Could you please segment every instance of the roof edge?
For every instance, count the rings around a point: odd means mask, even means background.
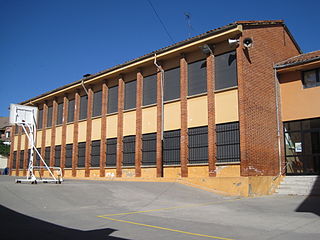
[[[278,64],[274,65],[274,69],[282,69],[290,67],[297,66],[313,62],[320,60],[320,56],[310,59],[308,59],[303,61],[291,63],[278,65],[276,65]]]

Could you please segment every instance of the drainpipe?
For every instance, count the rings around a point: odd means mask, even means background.
[[[161,107],[162,111],[161,116],[161,141],[163,141],[164,124],[164,88],[164,72],[163,68],[159,65],[157,63],[157,56],[155,53],[154,58],[154,64],[161,73]]]
[[[282,173],[282,169],[281,152],[281,141],[280,124],[280,120],[279,113],[280,115],[279,106],[279,90],[280,92],[279,85],[279,81],[277,75],[276,69],[274,69],[275,90],[276,94],[276,111],[277,129],[278,149],[278,156],[279,168],[279,172],[278,174],[273,180],[277,179]]]
[[[84,80],[82,78],[81,84],[87,95],[88,97],[88,92],[84,84]]]

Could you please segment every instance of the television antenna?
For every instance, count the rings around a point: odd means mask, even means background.
[[[193,28],[191,24],[191,13],[189,12],[185,12],[184,14],[188,29],[188,35],[189,39],[191,36],[192,31],[193,33]]]
[[[39,182],[47,183],[51,182],[60,184],[63,181],[62,176],[62,172],[60,167],[49,167],[46,163],[37,149],[35,145],[36,139],[36,127],[38,112],[38,108],[36,107],[27,106],[15,104],[10,104],[10,112],[9,123],[12,125],[16,125],[21,126],[29,141],[30,153],[27,174],[27,179],[16,179],[16,183],[23,183],[23,182],[35,184]],[[48,171],[52,179],[44,179],[40,178],[40,179],[36,178],[34,171],[35,169],[39,170],[43,169]],[[44,166],[34,166],[33,162],[34,158],[34,151],[39,157],[42,162],[43,162]],[[55,177],[52,171],[57,170],[57,177]]]

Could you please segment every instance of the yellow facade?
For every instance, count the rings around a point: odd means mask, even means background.
[[[229,122],[238,121],[239,121],[238,104],[238,90],[236,89],[235,89],[227,91],[221,92],[215,94],[215,120],[216,124]]]
[[[117,137],[117,122],[118,116],[116,115],[110,115],[112,116],[107,116],[107,135],[106,133],[107,138],[113,138]]]
[[[131,111],[129,112],[125,112],[123,115],[123,136],[134,135],[136,134],[136,111]]]
[[[93,119],[92,122],[92,135],[91,137],[93,141],[96,140],[100,140],[101,138],[101,118],[96,118],[98,119]]]
[[[197,97],[191,98],[187,100],[188,123],[188,128],[203,126],[209,125],[208,124],[208,111],[207,96],[200,96],[202,97]]]
[[[179,129],[181,128],[181,119],[180,102],[172,102],[174,103],[170,103],[164,104],[164,131],[167,131]]]
[[[142,134],[151,133],[153,133],[157,131],[157,107],[150,107],[146,108],[143,108],[142,111]]]

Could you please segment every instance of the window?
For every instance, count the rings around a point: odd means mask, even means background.
[[[66,150],[65,167],[67,168],[71,168],[72,166],[72,156],[73,144],[67,144],[66,146]]]
[[[45,155],[44,159],[46,164],[48,165],[46,166],[50,166],[50,147],[45,147]]]
[[[180,97],[180,67],[172,69],[171,69],[164,72],[164,101],[174,100],[175,99],[179,99]]]
[[[142,165],[156,165],[156,133],[152,133],[148,134],[143,134],[142,137]]]
[[[136,89],[137,83],[135,79],[134,81],[126,82],[125,85],[125,89],[124,104],[124,108],[125,110],[130,109],[132,109],[136,107]]]
[[[123,139],[123,166],[134,166],[135,164],[135,136],[125,136]]]
[[[102,91],[100,90],[101,91],[94,92],[93,97],[93,102],[92,117],[100,116],[101,115],[102,103]]]
[[[48,106],[47,119],[47,127],[51,127],[52,125],[52,116],[53,108],[51,105],[49,108]]]
[[[190,63],[188,65],[188,96],[204,93],[207,91],[207,79],[206,68],[207,68],[206,64],[206,60],[201,60],[196,62]]]
[[[163,164],[166,165],[179,165],[180,163],[180,130],[175,130],[173,131],[168,131],[164,132],[163,149]]]
[[[86,146],[86,142],[80,142],[82,143],[78,143],[78,167],[81,168],[85,167],[85,158]]]
[[[217,148],[217,162],[219,163],[230,162],[239,162],[240,160],[240,145],[239,126],[239,122],[235,122],[233,123],[217,124],[216,127],[216,132],[217,144],[216,142]]]
[[[58,125],[62,124],[63,118],[63,103],[59,103],[57,109],[57,125]]]
[[[74,100],[70,100],[68,104],[68,117],[67,121],[68,120],[67,122],[69,123],[74,121],[74,114],[75,104],[75,100],[73,99]]]
[[[86,95],[82,96],[80,98],[80,111],[79,120],[82,120],[87,118],[87,114],[88,100],[88,96]]]
[[[56,167],[60,167],[60,163],[61,149],[61,145],[57,145],[59,146],[55,146],[55,157],[54,166]]]
[[[106,144],[107,145],[106,148],[107,148],[106,153],[106,166],[109,167],[114,167],[116,166],[116,162],[117,146],[117,138],[110,138],[112,139],[107,139]]]
[[[309,88],[313,87],[320,86],[320,68],[312,70],[303,72],[303,78],[304,88]]]
[[[237,80],[237,68],[236,53],[237,52],[234,51],[226,53],[216,56],[215,57],[215,90],[216,90],[233,87],[238,85]]]
[[[16,163],[17,155],[17,151],[14,151],[13,154],[12,168],[12,169],[16,169]]]
[[[99,167],[100,165],[100,140],[95,140],[97,141],[92,141],[91,148],[91,167]]]
[[[143,106],[154,104],[157,102],[157,75],[155,74],[153,75],[148,76],[144,78],[143,79]]]
[[[38,114],[37,128],[40,129],[42,128],[43,118],[43,109],[39,109]]]
[[[41,161],[39,156],[36,152],[34,153],[36,156],[35,166],[40,166],[40,161]],[[37,148],[38,151],[41,155],[41,148]]]
[[[24,168],[23,164],[24,166],[24,150],[21,150],[20,153],[19,169],[23,169]]]
[[[192,128],[188,129],[188,140],[189,154],[188,158],[190,164],[207,163],[208,163],[208,128],[209,127],[205,126],[204,127],[200,127]]]
[[[118,86],[113,86],[115,87],[110,87],[108,91],[108,104],[107,113],[113,113],[118,112]]]

